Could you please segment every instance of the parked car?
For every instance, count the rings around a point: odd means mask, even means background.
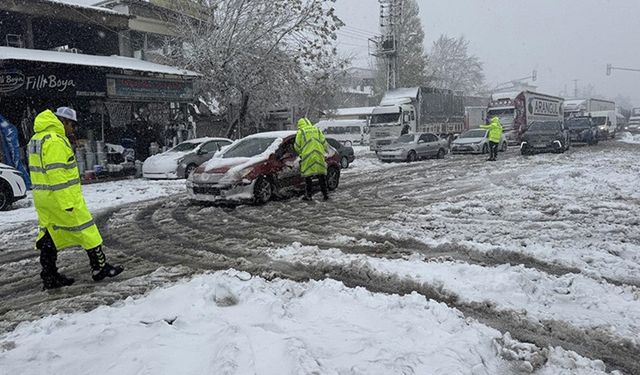
[[[347,146],[333,138],[327,138],[326,139],[330,146],[334,148],[338,152],[340,159],[340,164],[342,169],[348,168],[350,164],[355,160],[355,156],[353,147]]]
[[[471,129],[462,134],[451,143],[451,153],[480,153],[485,154],[490,152],[490,146],[488,136],[489,131],[485,129]],[[508,144],[504,133],[501,137],[499,144],[499,151],[507,151]]]
[[[187,181],[187,192],[190,199],[203,202],[251,202],[262,205],[275,197],[285,197],[303,192],[305,187],[304,180],[300,171],[300,158],[294,151],[295,131],[279,131],[254,134],[239,140],[214,158],[198,167]],[[340,176],[340,156],[335,150],[330,149],[326,155],[327,168],[327,182],[329,190],[334,190],[338,187]]]
[[[549,151],[560,153],[564,152],[570,148],[570,141],[568,133],[562,121],[536,121],[531,124],[522,137],[521,152],[523,155]]]
[[[441,139],[433,133],[417,133],[415,134],[406,134],[399,137],[389,145],[384,146],[377,152],[377,156],[382,162],[397,161],[405,161],[410,162],[429,157],[436,157],[440,159],[444,158],[447,152],[449,142],[445,139]]]
[[[640,133],[640,116],[635,116],[630,117],[629,121],[626,126],[626,131],[628,131],[635,134],[636,133]]]
[[[565,121],[565,128],[567,129],[571,143],[585,143],[590,145],[594,145],[598,143],[599,135],[599,129],[593,122],[591,117],[585,116],[568,117]]]
[[[174,179],[187,178],[198,166],[212,158],[216,152],[229,145],[234,141],[224,138],[199,138],[186,141],[165,152],[147,158],[143,164],[143,177],[151,179]]]
[[[22,174],[16,169],[5,164],[0,163],[0,211],[8,209],[15,201],[25,198],[27,190]]]

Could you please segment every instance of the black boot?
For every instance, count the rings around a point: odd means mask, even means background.
[[[113,266],[106,262],[106,258],[100,246],[96,247],[87,251],[92,271],[92,277],[94,281],[100,281],[107,277],[112,277],[116,276],[121,273],[124,269],[121,265]]]
[[[43,289],[56,289],[65,286],[69,286],[74,283],[74,279],[58,273],[56,264],[57,260],[57,249],[53,248],[44,248],[40,250],[40,262],[42,266],[42,270],[40,276],[43,282]]]

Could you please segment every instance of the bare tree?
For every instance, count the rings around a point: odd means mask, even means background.
[[[458,38],[449,37],[446,35],[441,35],[439,39],[433,43],[428,59],[428,72],[431,85],[441,88],[464,92],[466,94],[475,94],[483,90],[484,80],[483,65],[479,58],[469,53],[469,41],[462,36]]]
[[[243,128],[250,120],[259,121],[268,110],[279,106],[295,104],[290,102],[291,97],[302,98],[305,90],[302,86],[309,83],[308,75],[324,67],[336,53],[333,42],[336,38],[336,32],[342,24],[331,5],[336,0],[199,0],[191,3],[197,12],[187,9],[177,28],[178,40],[183,47],[173,55],[174,62],[203,74],[203,90],[209,93],[220,104],[221,110],[229,115],[230,127],[226,133],[231,134],[235,128]],[[191,14],[198,14],[197,19]]]

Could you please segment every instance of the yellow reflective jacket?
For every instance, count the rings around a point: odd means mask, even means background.
[[[36,117],[34,123],[34,134],[29,143],[29,164],[30,174],[33,185],[33,198],[39,221],[38,241],[48,230],[58,250],[73,246],[80,246],[88,250],[96,247],[102,244],[102,239],[83,198],[78,169],[73,150],[65,134],[64,126],[51,110],[46,110]]]
[[[489,141],[496,143],[499,143],[501,139],[503,131],[502,125],[497,117],[493,117],[488,125],[481,125],[480,127],[484,129],[489,129]]]
[[[326,140],[324,134],[317,128],[306,118],[301,118],[297,123],[298,128],[294,147],[301,159],[300,164],[301,173],[305,177],[316,175],[323,175],[327,173],[327,166],[325,158],[326,144]]]

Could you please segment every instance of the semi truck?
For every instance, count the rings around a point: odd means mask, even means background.
[[[522,135],[533,122],[564,122],[563,107],[564,98],[549,95],[530,91],[521,91],[519,92],[509,92],[492,94],[488,107],[487,114],[487,121],[494,117],[498,117],[501,122],[505,136],[509,144],[520,144],[522,139]]]
[[[564,114],[565,118],[580,116],[585,116],[592,112],[615,111],[616,105],[614,101],[592,98],[585,98],[583,99],[573,99],[565,100],[564,105]]]
[[[465,130],[463,97],[454,93],[453,91],[426,87],[413,87],[390,90],[386,93],[378,106],[374,108],[371,116],[369,137],[370,149],[377,152],[382,147],[390,144],[402,134],[429,132],[444,136],[452,136]]]

